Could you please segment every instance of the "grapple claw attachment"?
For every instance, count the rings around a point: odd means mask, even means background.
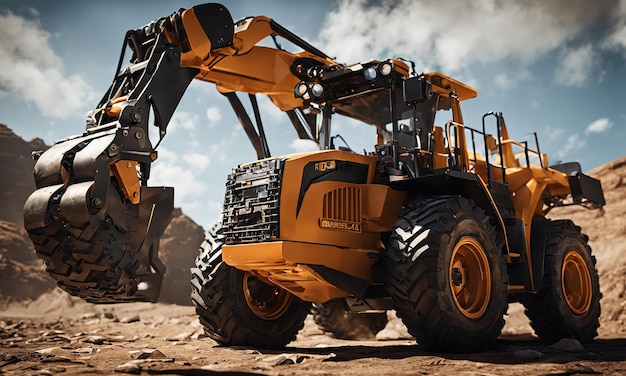
[[[124,139],[126,132],[118,128],[118,132],[105,132],[99,135],[88,135],[69,139],[54,146],[40,156],[35,167],[35,178],[38,189],[29,197],[24,207],[24,218],[25,226],[38,254],[45,262],[49,273],[56,280],[59,287],[73,295],[95,303],[106,303],[140,301],[154,302],[158,299],[165,267],[158,257],[159,239],[168,223],[173,207],[173,188],[140,186],[140,162],[135,160],[122,160],[129,145]],[[122,145],[120,152],[110,155],[111,145]]]

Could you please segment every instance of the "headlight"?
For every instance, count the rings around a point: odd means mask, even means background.
[[[308,89],[308,85],[304,82],[300,82],[295,86],[294,91],[294,93],[296,98],[303,98],[307,93]]]
[[[318,83],[316,83],[311,86],[311,93],[314,97],[318,98],[322,96],[324,92],[324,89],[322,85]]]
[[[324,86],[318,83],[308,83],[301,80],[294,88],[294,94],[296,98],[301,98],[306,101],[310,100],[312,97],[316,99],[322,98],[325,94],[325,90]]]
[[[380,64],[378,68],[380,72],[383,76],[385,76],[389,75],[392,71],[392,67],[391,63],[387,62],[383,62],[385,63]]]
[[[374,80],[377,76],[376,68],[370,67],[364,71],[364,75],[365,79],[370,81]]]

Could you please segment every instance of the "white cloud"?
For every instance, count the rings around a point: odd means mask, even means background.
[[[209,200],[205,203],[205,208],[203,208],[203,211],[208,218],[207,222],[202,224],[205,229],[211,229],[215,223],[219,222],[221,218],[221,214],[223,206],[223,201]]]
[[[558,126],[556,127],[548,127],[544,130],[547,134],[547,138],[550,140],[555,140],[562,139],[565,134],[565,128]]]
[[[297,152],[302,152],[319,150],[318,146],[315,142],[311,140],[299,139],[294,139],[289,145],[289,147]]]
[[[26,11],[34,17],[39,17],[40,14],[38,10],[32,7],[29,6],[25,8]]]
[[[499,89],[505,90],[512,89],[517,87],[517,83],[516,81],[512,79],[504,73],[497,74],[494,79],[496,87],[501,88]]]
[[[206,117],[209,121],[209,124],[211,128],[222,120],[222,114],[219,107],[217,106],[212,106],[207,109],[206,113]]]
[[[571,134],[567,139],[566,143],[562,147],[557,153],[557,157],[562,158],[569,154],[572,151],[576,151],[582,148],[586,145],[586,140],[581,140],[578,134]]]
[[[619,49],[626,50],[626,20],[624,23],[614,30],[614,32],[607,38],[606,43],[606,47]]]
[[[613,123],[610,119],[606,118],[601,118],[589,124],[585,130],[586,135],[587,134],[594,133],[603,133],[613,127]]]
[[[167,160],[172,161],[176,159],[177,158],[176,153],[169,150],[164,147],[161,146],[158,150],[158,160]]]
[[[183,159],[193,168],[201,171],[205,170],[210,164],[210,159],[207,155],[194,152],[183,155]]]
[[[150,186],[173,186],[175,190],[175,205],[178,207],[183,207],[187,210],[193,210],[202,204],[198,201],[206,194],[207,188],[203,181],[202,171],[197,168],[191,168],[181,164],[181,160],[176,153],[162,147],[159,150],[159,158],[156,163],[152,164],[150,182]],[[193,160],[193,156],[187,157],[192,154],[183,155],[183,159],[188,163]]]
[[[224,168],[220,160],[221,156],[228,154],[228,150],[232,147],[232,140],[222,140],[222,143],[206,145],[206,153],[188,152],[181,155],[176,149],[159,148],[159,159],[152,166],[150,186],[173,186],[175,191],[175,206],[183,208],[184,212],[206,228],[216,222],[221,211],[221,205],[218,201],[222,193],[226,176],[232,166],[232,162],[228,162],[228,168]]]
[[[193,201],[198,197],[204,193],[206,189],[204,185],[192,169],[179,165],[174,161],[166,161],[164,160],[152,165],[151,178],[151,186],[157,186],[161,185],[168,186],[174,186],[177,200],[180,200],[177,205],[181,205],[181,203]]]
[[[179,129],[183,129],[188,131],[192,131],[196,129],[197,124],[199,121],[199,117],[197,114],[183,111],[175,112],[170,121],[168,127],[168,134],[176,131]]]
[[[530,63],[572,40],[589,26],[598,21],[602,15],[609,13],[614,4],[606,2],[596,2],[560,0],[550,1],[535,0],[522,2],[495,0],[469,1],[448,1],[444,2],[407,0],[386,1],[373,4],[365,0],[342,0],[334,10],[327,15],[320,36],[322,49],[343,62],[351,63],[375,58],[380,59],[399,56],[415,59],[418,70],[442,69],[448,73],[457,73],[473,62],[488,63],[511,57],[523,64]]]
[[[528,70],[522,69],[524,70],[516,70],[514,74],[508,73],[503,73],[497,74],[494,78],[495,86],[500,89],[505,90],[513,89],[518,87],[519,82],[531,79],[532,75]]]
[[[12,96],[21,98],[27,102],[35,105],[44,116],[55,118],[68,118],[74,116],[78,113],[87,111],[97,97],[95,92],[85,80],[79,75],[68,75],[64,73],[62,60],[52,48],[49,42],[51,35],[48,31],[44,30],[37,21],[27,19],[9,12],[0,13],[0,83],[6,93]],[[30,14],[37,15],[32,10]]]
[[[269,97],[265,95],[258,95],[257,98],[259,106],[259,109],[262,115],[262,118],[270,120],[270,126],[276,123],[289,121],[286,119],[288,119],[284,112],[281,111],[277,106],[273,104]]]
[[[586,83],[591,75],[597,73],[593,68],[596,63],[593,48],[590,44],[573,49],[568,49],[564,50],[555,69],[555,82],[564,86],[579,87]]]
[[[241,125],[242,124],[236,123],[231,126],[230,135],[231,139],[236,139],[245,134],[245,133]]]
[[[626,53],[626,0],[621,0],[620,2],[619,11],[612,13],[615,18],[615,24],[612,29],[610,35],[605,39],[603,47],[611,49],[620,50],[624,53]]]
[[[232,161],[226,168],[219,163],[219,156],[227,153],[223,145],[208,145],[206,154],[218,159],[216,163],[203,155],[196,153],[186,153],[181,156],[177,153],[161,147],[159,151],[159,159],[152,166],[150,186],[173,186],[175,191],[175,206],[183,209],[184,213],[192,218],[206,229],[213,225],[219,218],[221,212],[224,184],[232,166]]]

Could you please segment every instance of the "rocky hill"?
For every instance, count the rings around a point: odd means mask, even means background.
[[[45,150],[47,147],[40,138],[26,142],[5,125],[0,123],[0,177],[0,235],[0,304],[6,304],[10,302],[32,300],[55,288],[55,281],[49,277],[41,260],[37,257],[32,244],[23,227],[22,209],[25,201],[35,188],[33,174],[34,161],[31,156],[32,150]],[[160,258],[168,267],[164,280],[161,296],[162,302],[186,305],[191,305],[190,295],[191,291],[189,268],[192,266],[204,233],[204,229],[176,209],[162,239],[159,251]]]
[[[13,133],[13,131],[4,124],[0,124],[0,162],[0,193],[1,191],[0,202],[2,205],[2,210],[0,210],[0,220],[16,223],[19,227],[23,227],[22,211],[23,205],[30,194],[35,188],[33,174],[34,161],[31,156],[32,150],[43,150],[47,148],[41,139],[37,139],[27,142]]]
[[[191,305],[190,294],[191,296],[190,272],[190,268],[194,266],[194,262],[195,258],[198,254],[199,247],[204,239],[204,233],[203,229],[188,217],[184,215],[180,209],[175,209],[172,215],[171,220],[161,239],[159,253],[159,257],[166,266],[167,270],[164,276],[163,285],[160,297],[160,301],[182,305]]]
[[[31,243],[23,227],[22,211],[24,203],[35,187],[32,173],[34,164],[31,154],[33,150],[41,150],[46,148],[45,144],[39,139],[35,139],[30,142],[25,141],[13,133],[11,129],[0,123],[0,177],[0,209],[0,265],[0,301],[5,302],[35,298],[43,292],[53,289],[55,285],[52,279],[45,274],[41,263],[37,258]]]

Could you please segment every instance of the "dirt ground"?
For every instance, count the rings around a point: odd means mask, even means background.
[[[58,289],[31,303],[7,307],[0,314],[0,373],[23,375],[48,375],[121,374],[221,375],[246,374],[277,375],[525,375],[626,374],[626,333],[600,331],[600,336],[594,343],[581,346],[575,339],[548,346],[541,343],[534,337],[519,305],[511,305],[507,322],[496,351],[471,354],[452,354],[424,352],[408,334],[402,323],[390,312],[388,326],[372,340],[358,341],[337,340],[320,332],[310,316],[294,342],[281,352],[239,347],[223,347],[205,336],[192,307],[164,304],[136,303],[121,305],[92,305],[73,298]]]

